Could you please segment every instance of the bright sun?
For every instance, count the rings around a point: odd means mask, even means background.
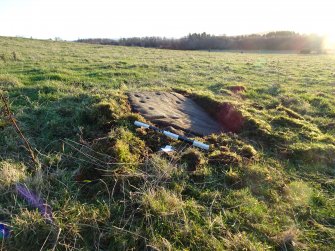
[[[325,45],[324,45],[326,49],[335,49],[335,34],[328,34],[326,37],[325,41]]]

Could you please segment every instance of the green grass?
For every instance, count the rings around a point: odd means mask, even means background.
[[[37,153],[41,169],[31,162],[20,138],[3,114],[0,121],[0,221],[9,225],[12,230],[11,237],[2,241],[2,249],[10,250],[113,250],[335,250],[335,244],[335,135],[335,55],[248,54],[195,51],[175,51],[154,49],[119,47],[0,37],[0,89],[7,97],[20,127]],[[152,132],[136,128],[132,124],[136,118],[145,121],[140,115],[131,113],[125,93],[134,90],[159,90],[175,90],[192,95],[198,103],[214,115],[223,101],[233,105],[245,119],[241,132],[209,136],[202,139],[212,145],[210,152],[198,152],[179,142],[174,142]],[[42,196],[53,209],[54,223],[50,224],[33,208],[15,193],[15,185],[18,181]],[[170,157],[156,153],[166,142],[180,149]],[[238,94],[232,93],[232,86],[244,86],[246,91]]]

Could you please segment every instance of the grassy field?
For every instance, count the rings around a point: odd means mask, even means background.
[[[0,137],[0,222],[7,224],[12,231],[10,237],[1,241],[2,250],[269,250],[335,250],[335,60],[335,55],[251,54],[181,51],[106,46],[0,37],[0,86],[2,94],[6,96],[18,124],[34,149],[38,158],[37,164],[32,162],[24,144],[10,122],[1,102]],[[126,92],[134,90],[173,90],[187,93],[212,114],[225,101],[245,117],[243,127],[239,134],[229,133],[198,138],[212,145],[210,152],[200,152],[186,145],[134,127],[134,119],[146,120],[139,115],[132,113],[127,102]],[[46,220],[36,208],[19,196],[16,190],[16,184],[22,184],[45,200],[52,209],[53,220]],[[158,149],[168,142],[179,149],[171,157],[158,153]],[[233,86],[243,86],[246,91],[238,93],[231,91]]]

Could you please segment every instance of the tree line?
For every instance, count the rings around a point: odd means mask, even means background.
[[[303,53],[308,53],[313,51],[318,52],[322,52],[323,38],[324,37],[313,34],[308,35],[287,31],[277,31],[264,34],[256,34],[236,36],[229,36],[223,35],[217,36],[204,33],[194,33],[178,39],[157,37],[138,37],[115,39],[100,38],[78,39],[76,42],[90,43],[95,44],[109,45],[130,46],[157,48],[165,49],[188,50],[290,50],[299,51]]]

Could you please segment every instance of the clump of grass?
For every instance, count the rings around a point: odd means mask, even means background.
[[[311,201],[312,196],[313,194],[313,190],[309,185],[302,181],[292,181],[287,187],[287,195],[290,202],[295,207],[300,207],[298,206],[306,207]]]
[[[110,129],[111,125],[111,124],[117,117],[116,118],[114,107],[117,105],[113,103],[115,102],[107,102],[103,101],[99,103],[94,105],[90,110],[85,111],[82,116],[82,120],[86,122],[85,123],[89,124],[93,124],[93,122],[96,126],[106,130]]]
[[[116,155],[118,159],[119,162],[124,163],[131,163],[135,164],[138,160],[138,157],[133,155],[130,151],[130,149],[128,143],[121,140],[117,140],[114,146]]]
[[[322,165],[333,166],[335,163],[335,146],[331,144],[309,143],[297,143],[290,146],[289,149],[290,152],[288,154],[290,158],[293,162],[297,162],[308,163],[314,165]]]
[[[150,211],[151,212],[161,216],[180,214],[184,205],[183,201],[175,194],[170,191],[165,189],[166,188],[160,188],[156,189],[150,189],[145,192],[142,196],[142,203],[145,209]]]
[[[144,142],[133,134],[133,133],[125,129],[121,129],[111,132],[109,135],[110,138],[116,138],[115,149],[117,156],[121,162],[123,161],[127,163],[134,161],[134,163],[138,162],[140,158],[140,156],[145,156],[146,152],[146,147]]]
[[[267,144],[271,144],[275,139],[273,137],[272,132],[272,128],[270,124],[263,120],[250,115],[245,115],[245,119],[243,129],[241,135],[245,135],[249,137],[254,138],[263,142]]]
[[[145,171],[149,174],[154,175],[155,179],[157,180],[164,179],[162,180],[171,178],[173,174],[177,171],[177,167],[170,161],[166,159],[161,157],[160,154],[155,154],[151,155],[145,166]]]
[[[114,102],[108,102],[102,101],[94,106],[94,110],[96,118],[103,121],[109,122],[114,119],[115,119],[114,114],[114,109],[116,105]]]
[[[153,248],[155,250],[161,250],[170,251],[174,250],[173,247],[173,246],[170,241],[165,238],[161,236],[155,236],[151,242],[150,241],[149,247]]]
[[[288,127],[297,128],[303,128],[306,124],[306,122],[292,118],[284,116],[278,116],[272,120],[272,124],[276,126]]]
[[[21,83],[18,78],[15,77],[11,75],[4,74],[0,74],[0,90],[8,90],[9,88],[18,87],[22,84]]]
[[[82,120],[86,123],[84,124],[94,125],[99,128],[103,130],[104,132],[108,132],[113,126],[128,126],[127,121],[128,117],[131,115],[130,108],[127,103],[126,95],[118,93],[113,93],[112,97],[104,98],[99,98],[100,100],[99,102],[93,105],[82,114]]]
[[[283,175],[278,169],[268,167],[265,165],[253,164],[248,166],[244,166],[241,170],[241,180],[243,185],[249,188],[253,195],[262,200],[267,201],[276,202],[280,200],[280,195],[286,182],[283,179]]]
[[[0,129],[4,129],[5,127],[9,125],[9,123],[7,119],[5,118],[0,117]]]
[[[0,189],[7,188],[16,183],[23,180],[26,176],[25,172],[26,170],[25,166],[23,164],[19,163],[12,162],[6,161],[1,161],[0,164]]]
[[[272,237],[273,241],[279,244],[278,245],[278,246],[285,250],[294,250],[295,247],[299,247],[298,239],[301,234],[301,230],[300,232],[299,229],[295,227],[291,227],[291,228],[277,234],[276,236]]]
[[[223,152],[233,152],[237,154],[246,159],[257,159],[258,155],[258,154],[255,148],[251,145],[241,140],[241,138],[235,134],[236,135],[231,135],[222,134],[218,135],[211,135],[208,139],[208,141],[212,144],[211,148],[215,151],[219,150]]]
[[[109,133],[108,137],[101,138],[94,143],[92,147],[96,151],[104,154],[108,154],[112,157],[114,157],[117,162],[130,164],[137,165],[140,161],[146,155],[148,151],[144,142],[130,131],[124,128],[120,127],[120,128],[113,130]]]
[[[57,233],[57,228],[51,224],[47,224],[44,218],[36,211],[31,212],[23,209],[21,213],[13,217],[12,222],[12,227],[13,231],[14,241],[9,240],[8,244],[8,248],[11,249],[25,247],[25,250],[33,250],[45,248],[52,249]]]
[[[304,120],[304,119],[301,115],[290,109],[283,106],[279,106],[278,105],[277,110],[282,111],[283,111],[290,117],[295,119]]]
[[[225,177],[225,181],[226,181],[228,185],[233,186],[231,185],[235,185],[241,182],[241,178],[239,173],[235,170],[232,168],[230,168],[227,172],[226,170]]]
[[[18,61],[19,59],[18,55],[16,51],[13,51],[12,53],[12,57],[13,61]]]
[[[244,232],[232,233],[230,231],[225,239],[225,247],[229,250],[263,250],[269,246],[263,243],[256,240],[245,232],[243,231]]]
[[[217,150],[209,154],[208,159],[209,157],[208,161],[210,164],[219,165],[226,165],[224,166],[231,165],[236,165],[242,162],[242,157],[237,154],[233,152],[227,151],[229,152]]]
[[[264,90],[264,92],[273,96],[275,96],[279,95],[282,91],[282,85],[279,83],[273,83],[273,84],[268,87],[268,88]]]
[[[198,150],[193,148],[189,148],[189,149],[182,153],[180,159],[181,163],[185,164],[187,168],[188,171],[195,171],[199,169],[205,162],[204,155]]]
[[[257,224],[260,222],[266,223],[265,222],[269,221],[270,217],[269,212],[267,205],[263,202],[254,197],[251,192],[247,187],[243,189],[230,191],[228,195],[225,199],[224,204],[228,204],[228,206],[237,207],[232,210],[227,212],[226,213],[227,221],[230,222],[230,221],[235,222],[235,219],[239,218],[239,224],[235,226],[237,231],[241,227],[242,229],[244,224]]]
[[[0,60],[4,62],[5,63],[9,61],[20,61],[21,59],[21,57],[17,51],[13,51],[10,53],[0,53]]]
[[[7,57],[6,54],[2,53],[0,55],[0,59],[5,63],[7,61]]]
[[[240,149],[240,155],[243,157],[250,159],[256,159],[257,157],[257,152],[254,148],[253,146],[249,145],[243,145]]]
[[[310,100],[311,105],[316,109],[318,114],[334,114],[333,110],[334,108],[334,107],[331,102],[327,101],[329,100],[323,97],[315,97]]]
[[[292,108],[296,111],[297,111],[301,114],[305,115],[306,114],[310,111],[311,107],[310,103],[304,99],[301,98],[296,96],[288,95],[290,96],[281,96],[281,101],[282,105],[278,107],[283,107],[285,111],[288,111],[284,108],[286,108],[293,112],[294,112],[292,109],[289,109],[290,108]],[[297,118],[299,119],[298,115]],[[288,112],[287,114],[289,115]],[[295,116],[294,114],[293,116]]]

